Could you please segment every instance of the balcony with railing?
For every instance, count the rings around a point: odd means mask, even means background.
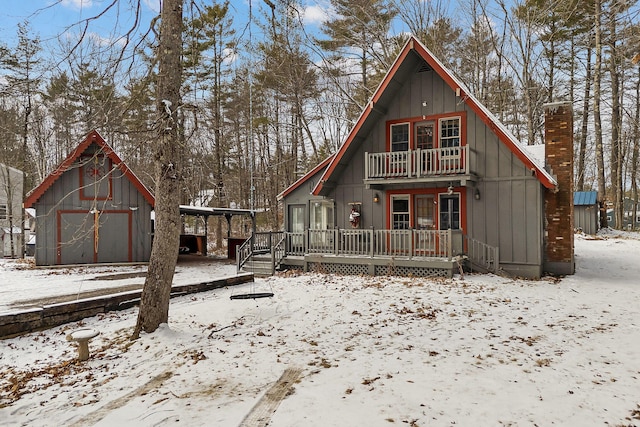
[[[453,178],[465,180],[471,179],[469,167],[469,146],[455,146],[430,149],[421,149],[406,151],[371,153],[365,153],[365,182],[372,184],[381,184],[393,182],[410,180],[427,182],[428,181],[440,181]]]

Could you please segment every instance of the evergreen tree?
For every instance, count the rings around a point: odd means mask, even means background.
[[[351,118],[357,117],[379,83],[379,79],[371,80],[371,75],[378,70],[390,68],[391,62],[395,57],[393,47],[389,42],[388,35],[392,19],[396,16],[396,11],[384,0],[331,0],[331,5],[336,14],[335,18],[324,23],[323,31],[329,39],[318,40],[319,46],[334,54],[327,59],[329,69],[328,72],[357,77],[358,85],[352,90],[342,91],[350,97],[349,101],[352,105],[349,109]]]

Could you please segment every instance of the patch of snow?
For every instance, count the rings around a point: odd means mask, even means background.
[[[105,314],[41,332],[2,341],[0,360],[0,426],[27,425],[197,425],[238,426],[254,411],[272,385],[290,368],[302,369],[301,377],[268,417],[271,427],[297,426],[602,425],[634,425],[640,391],[640,289],[636,256],[640,249],[638,234],[605,230],[597,236],[576,235],[577,274],[559,279],[518,280],[492,275],[467,274],[464,278],[442,279],[345,276],[289,273],[230,288],[172,299],[168,323],[132,343],[128,339],[136,322],[137,308]],[[95,278],[103,273],[96,269],[23,269],[14,261],[0,259],[0,297],[5,305],[37,295],[73,293],[79,288],[115,285]],[[90,344],[91,358],[85,363],[75,362],[76,348],[65,340],[66,334],[78,328],[91,328],[101,332]],[[235,273],[228,267],[179,266],[175,281],[196,282]],[[274,291],[274,298],[255,300],[229,300],[231,295],[261,290]],[[119,267],[117,273],[142,271],[144,267]],[[133,284],[142,279],[124,279]]]

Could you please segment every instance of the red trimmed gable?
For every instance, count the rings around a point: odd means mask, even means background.
[[[533,172],[542,185],[549,189],[556,189],[557,181],[522,148],[517,140],[503,124],[498,121],[496,117],[469,92],[465,85],[432,54],[415,36],[411,36],[408,40],[386,75],[380,84],[346,139],[334,157],[312,192],[313,195],[321,195],[325,185],[340,163],[346,163],[349,159],[343,159],[349,148],[356,138],[360,130],[368,119],[395,76],[398,70],[407,57],[412,50],[421,57],[443,80],[476,114],[497,136],[523,164]]]
[[[296,181],[281,193],[277,195],[277,200],[281,200],[298,188],[311,178],[314,175],[327,166],[332,159],[333,159],[335,155],[331,155],[324,160],[303,176]]]
[[[57,180],[60,176],[70,168],[73,164],[88,148],[92,143],[96,143],[111,160],[116,167],[119,168],[152,207],[156,204],[154,197],[146,187],[126,165],[106,142],[96,130],[92,130],[85,138],[68,156],[52,173],[48,175],[42,183],[31,191],[27,196],[24,202],[24,208],[31,208],[42,196]]]

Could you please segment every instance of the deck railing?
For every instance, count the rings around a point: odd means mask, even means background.
[[[393,230],[373,229],[353,230],[336,228],[327,230],[307,230],[303,232],[292,233],[286,232],[286,255],[301,256],[307,254],[324,254],[374,257],[379,256],[424,257],[452,258],[451,230]]]
[[[491,272],[496,272],[499,268],[499,249],[451,230],[428,230],[344,229],[335,228],[327,230],[306,230],[302,232],[286,232],[282,231],[257,233],[237,248],[237,271],[256,253],[271,253],[272,264],[275,269],[285,256],[303,256],[309,254],[321,254],[343,256],[378,257],[400,257],[407,258],[432,257],[452,260],[454,255],[465,254],[474,265]]]
[[[419,178],[446,175],[469,174],[468,146],[456,146],[431,149],[422,149],[407,151],[395,152],[365,153],[365,179]]]

